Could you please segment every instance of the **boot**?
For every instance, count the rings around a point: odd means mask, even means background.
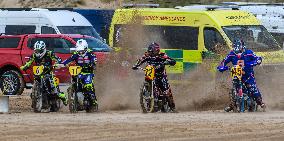
[[[96,99],[93,99],[92,102],[92,103],[95,107],[98,103]]]
[[[176,106],[173,106],[171,107],[170,108],[173,113],[178,113],[178,112],[175,107]]]
[[[225,112],[229,112],[234,109],[230,106],[227,107],[225,107],[224,110]]]
[[[61,91],[58,95],[59,97],[62,101],[65,106],[67,106],[68,102],[68,101],[65,94],[62,92]]]
[[[263,103],[260,105],[264,112],[266,111],[266,105],[267,104]]]
[[[172,95],[170,93],[169,98],[169,106],[172,112],[174,113],[178,113],[177,109],[176,111],[174,100]]]
[[[97,99],[95,93],[91,93],[92,106],[93,105],[94,106],[98,105]]]

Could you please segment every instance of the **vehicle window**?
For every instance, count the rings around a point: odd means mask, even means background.
[[[44,34],[56,34],[56,32],[54,28],[46,26],[42,26],[41,29],[41,33]]]
[[[243,40],[244,40],[245,43],[247,48],[251,49],[254,51],[260,52],[267,51],[274,51],[279,50],[281,49],[279,45],[273,37],[263,26],[257,25],[248,25],[244,26],[227,26],[223,27],[223,29],[232,42],[235,38],[239,38]]]
[[[35,41],[44,41],[47,47],[47,50],[50,50],[55,52],[56,53],[71,53],[70,48],[74,48],[74,46],[70,41],[60,38],[31,38],[30,40],[29,38],[28,46],[32,49],[33,49],[33,45],[37,42]]]
[[[21,38],[19,37],[15,37],[17,38],[0,38],[0,48],[17,48],[19,44]]]
[[[99,40],[95,38],[73,38],[76,42],[80,39],[82,39],[86,40],[88,44],[88,48],[92,50],[92,51],[99,52],[107,52],[111,51],[110,47],[106,44],[100,40]]]
[[[5,34],[8,35],[12,35],[27,34],[34,34],[35,32],[36,26],[32,25],[6,25],[5,30]]]
[[[219,54],[227,50],[229,48],[226,45],[225,41],[222,36],[216,28],[209,27],[205,27],[204,30],[204,40],[205,48],[209,51],[211,51],[215,53]]]
[[[274,38],[275,38],[279,45],[283,48],[284,46],[283,47],[284,43],[284,37],[282,33],[271,33]]]
[[[140,46],[144,47],[154,41],[160,44],[162,48],[169,49],[178,49],[193,50],[197,50],[198,48],[198,27],[180,26],[170,26],[148,25],[144,25],[140,27],[136,25],[115,25],[114,39],[114,45],[115,47],[130,46],[137,45],[137,43],[141,44]],[[135,33],[141,33],[139,34],[133,34]]]
[[[78,34],[92,36],[96,38],[101,39],[101,38],[94,28],[91,26],[58,26],[58,28],[61,34]]]

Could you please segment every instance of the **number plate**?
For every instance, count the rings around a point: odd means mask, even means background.
[[[44,67],[45,66],[33,66],[33,71],[34,75],[41,75],[43,73]]]
[[[145,71],[145,75],[146,79],[153,80],[155,76],[155,68],[153,66],[149,65],[147,67],[146,65]]]
[[[80,73],[81,73],[82,68],[79,66],[70,66],[69,68],[69,72],[72,76],[76,76]]]
[[[240,65],[236,65],[232,67],[231,70],[231,76],[233,79],[238,78],[236,79],[241,79],[243,72],[242,67]]]
[[[54,76],[54,80],[55,86],[58,86],[60,82],[59,78],[55,77]]]

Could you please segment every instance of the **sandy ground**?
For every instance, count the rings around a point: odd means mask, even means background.
[[[182,140],[186,141],[191,140],[208,140],[212,141],[227,140],[261,140],[280,141],[284,139],[284,111],[275,111],[251,113],[225,113],[220,111],[190,112],[170,113],[166,114],[162,113],[150,114],[143,114],[138,111],[109,111],[91,114],[81,113],[74,114],[64,113],[43,113],[37,114],[30,112],[4,114],[0,115],[0,141],[40,141],[45,141],[46,140],[51,141],[56,140],[67,141],[90,140],[117,140],[115,141],[124,140]]]
[[[103,95],[99,93],[100,111],[97,113],[88,114],[84,112],[73,114],[69,113],[67,107],[63,107],[59,113],[33,113],[30,106],[31,102],[29,95],[30,90],[26,90],[22,96],[11,98],[10,102],[11,114],[0,114],[0,141],[69,141],[94,140],[98,141],[103,140],[113,140],[118,141],[123,140],[133,140],[137,141],[144,140],[163,140],[170,141],[182,140],[186,141],[193,140],[207,141],[233,140],[278,141],[284,141],[284,118],[283,75],[276,75],[272,80],[272,75],[266,76],[259,77],[260,83],[260,87],[267,102],[268,108],[266,112],[244,113],[224,113],[221,109],[225,106],[227,95],[220,95],[218,91],[214,93],[214,89],[210,90],[211,83],[206,83],[202,80],[202,85],[196,82],[194,85],[189,84],[184,86],[185,88],[181,85],[173,87],[177,104],[177,108],[181,113],[166,113],[144,114],[139,111],[138,100],[138,93],[139,89],[133,86],[139,86],[140,82],[127,86],[133,87],[133,90],[129,89],[128,94],[120,84],[113,85],[109,82],[103,82],[112,86],[113,91],[105,91]],[[181,90],[190,90],[188,94],[186,91],[182,93]],[[66,87],[61,87],[64,92]],[[207,87],[203,89],[197,86]],[[195,101],[189,101],[195,97]]]

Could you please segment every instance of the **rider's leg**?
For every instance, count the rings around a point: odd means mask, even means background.
[[[175,104],[173,97],[173,96],[170,86],[168,82],[167,75],[163,75],[165,76],[161,79],[162,84],[161,82],[162,86],[162,89],[164,93],[165,91],[168,96],[169,100],[169,107],[170,107],[172,111],[176,111]]]
[[[93,105],[96,105],[97,103],[97,97],[96,99],[94,84],[93,85],[94,74],[88,73],[84,74],[83,74],[80,76],[79,77],[81,80],[83,84],[83,89],[85,90],[86,94],[90,94],[91,96]]]
[[[257,105],[259,105],[263,108],[265,108],[265,105],[262,99],[262,96],[256,84],[256,82],[253,76],[251,77],[246,81],[246,85],[248,89],[248,90],[252,95],[252,96],[256,101]]]
[[[66,93],[61,92],[59,88],[59,85],[56,81],[56,79],[53,74],[51,74],[51,78],[49,79],[51,79],[50,84],[52,84],[51,87],[52,85],[52,90],[54,93],[55,94],[60,98],[65,106],[67,106],[68,100],[67,102],[67,98],[65,94]]]

